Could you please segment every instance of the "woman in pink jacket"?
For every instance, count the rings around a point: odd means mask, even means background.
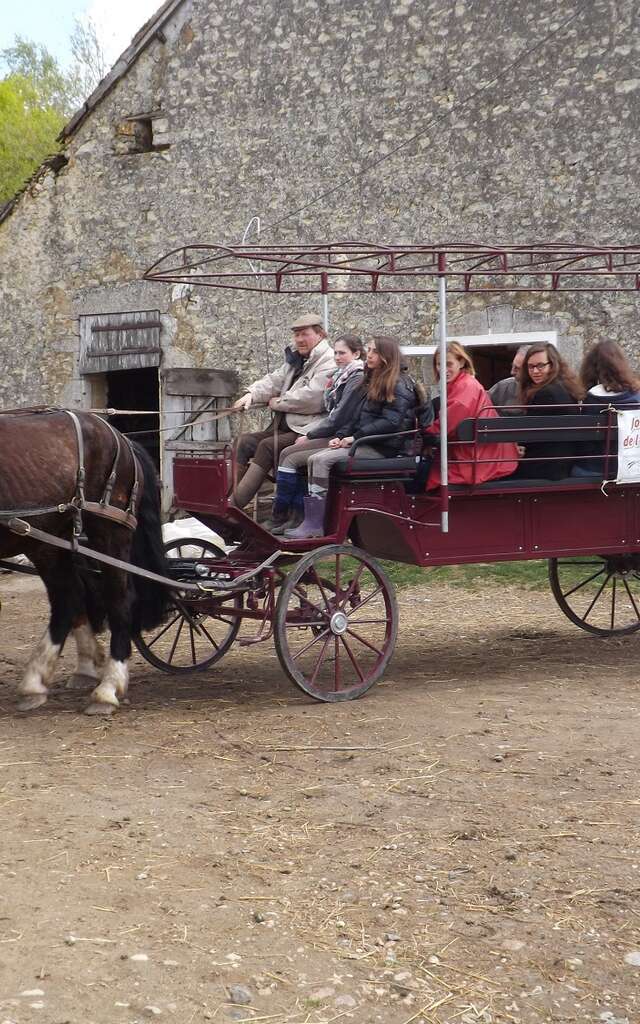
[[[447,347],[446,373],[447,383],[447,421],[449,484],[477,484],[498,478],[510,476],[518,467],[518,453],[516,443],[483,444],[479,446],[472,442],[464,443],[456,441],[457,428],[464,419],[479,417],[484,419],[498,416],[489,395],[476,378],[472,360],[468,352],[458,342],[451,342]],[[427,490],[440,486],[440,466],[437,457],[431,468],[427,484]],[[438,416],[424,434],[440,434],[440,420]],[[433,363],[436,380],[440,377],[439,354],[436,350]]]

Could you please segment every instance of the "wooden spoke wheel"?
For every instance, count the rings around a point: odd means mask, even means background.
[[[274,637],[279,660],[285,672],[298,687],[318,700],[332,702],[357,698],[370,688],[382,675],[392,655],[397,637],[398,613],[393,586],[382,569],[373,558],[357,548],[345,545],[329,545],[307,554],[287,576],[281,587],[276,607]]]
[[[549,560],[549,577],[552,591],[556,601],[566,616],[579,627],[591,633],[603,636],[611,636],[628,634],[640,629],[640,555],[630,555],[570,557]]]
[[[179,590],[179,585],[172,593],[172,607],[166,623],[133,639],[137,649],[149,663],[168,673],[179,674],[205,670],[221,659],[234,641],[239,630],[241,621],[239,613],[243,604],[242,595],[236,594],[219,600],[212,611],[212,595],[203,593],[201,598]],[[200,578],[205,579],[211,559],[225,558],[225,551],[210,541],[192,538],[168,541],[165,545],[165,553],[170,565],[170,574],[177,580],[193,582]]]

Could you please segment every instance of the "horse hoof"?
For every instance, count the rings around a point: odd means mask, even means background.
[[[85,715],[94,716],[100,716],[107,717],[112,715],[116,709],[115,705],[102,703],[95,703],[95,702],[88,705],[84,712]]]
[[[65,688],[74,690],[81,689],[94,689],[97,683],[97,678],[84,673],[74,673],[67,681],[65,684]]]
[[[47,699],[47,694],[41,693],[39,694],[32,694],[24,696],[18,703],[18,710],[21,712],[26,712],[37,709],[46,703]]]

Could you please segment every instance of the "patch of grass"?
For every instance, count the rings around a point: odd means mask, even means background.
[[[486,585],[513,585],[533,589],[546,589],[548,585],[547,563],[545,559],[517,562],[501,562],[428,568],[422,568],[389,561],[382,562],[386,572],[398,589],[412,586],[442,583],[473,589]]]
[[[548,572],[546,560],[485,563],[477,563],[466,565],[429,567],[424,568],[388,560],[376,559],[383,567],[386,573],[397,589],[402,589],[413,586],[436,585],[440,582],[473,590],[488,585],[514,585],[524,588],[544,590],[548,588]],[[329,579],[334,579],[334,558],[328,557],[325,565],[318,563],[316,568],[320,575]],[[344,581],[356,569],[358,564],[356,560],[343,556],[341,566]]]

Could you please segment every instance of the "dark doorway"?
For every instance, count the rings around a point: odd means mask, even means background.
[[[109,418],[110,422],[123,433],[152,432],[140,434],[134,438],[149,452],[159,471],[160,467],[159,429],[159,380],[157,367],[106,372],[107,407],[125,411]],[[154,415],[145,414],[147,410]]]
[[[474,364],[478,380],[487,390],[498,381],[511,376],[511,366],[513,358],[519,347],[518,345],[484,345],[476,347],[471,347],[470,351]]]

